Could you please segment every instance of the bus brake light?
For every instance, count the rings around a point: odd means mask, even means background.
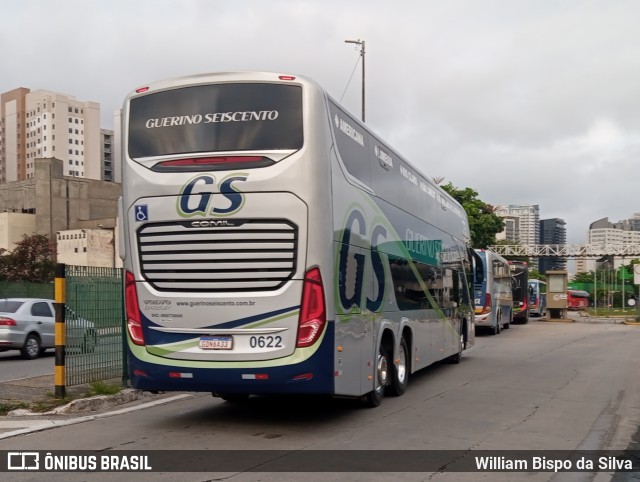
[[[131,340],[137,345],[144,345],[144,339],[142,327],[141,318],[134,275],[130,272],[126,270],[125,277],[125,302],[127,325],[128,330]]]
[[[263,156],[208,156],[210,157],[176,159],[161,161],[153,166],[152,170],[159,172],[167,172],[190,171],[196,172],[203,171],[227,169],[244,169],[265,167],[274,164],[273,160]]]
[[[326,321],[326,314],[323,284],[319,268],[313,268],[307,271],[304,280],[297,339],[296,347],[306,347],[310,346],[316,342],[323,331]]]
[[[485,297],[485,301],[481,314],[486,314],[491,312],[491,307],[492,301],[491,294],[487,293]]]

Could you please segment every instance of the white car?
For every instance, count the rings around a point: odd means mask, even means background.
[[[30,298],[9,298],[0,300],[0,351],[11,350],[20,350],[24,359],[35,359],[47,349],[55,347],[55,320],[53,300]],[[89,353],[94,351],[97,341],[97,332],[94,323],[76,316],[72,311],[67,309],[66,318],[67,352]]]

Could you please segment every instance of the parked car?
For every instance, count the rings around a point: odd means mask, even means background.
[[[65,307],[66,335],[66,352],[69,354],[82,354],[93,353],[97,344],[98,338],[97,330],[94,323],[78,315],[68,307]]]
[[[0,300],[0,350],[20,350],[24,359],[34,359],[44,353],[47,349],[55,347],[55,320],[53,300],[30,298],[9,298]],[[77,316],[72,311],[67,309],[66,317],[66,342],[69,353],[79,352],[84,353],[94,352],[97,342],[97,331],[93,322]]]

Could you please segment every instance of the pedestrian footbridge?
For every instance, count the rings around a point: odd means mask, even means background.
[[[575,258],[600,258],[604,256],[612,256],[623,257],[640,256],[640,244],[546,244],[544,245],[495,245],[489,246],[489,249],[502,256],[548,257]]]

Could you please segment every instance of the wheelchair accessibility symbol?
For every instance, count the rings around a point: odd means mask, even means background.
[[[134,209],[135,211],[135,215],[136,221],[140,222],[147,221],[148,219],[148,205],[135,205]]]

